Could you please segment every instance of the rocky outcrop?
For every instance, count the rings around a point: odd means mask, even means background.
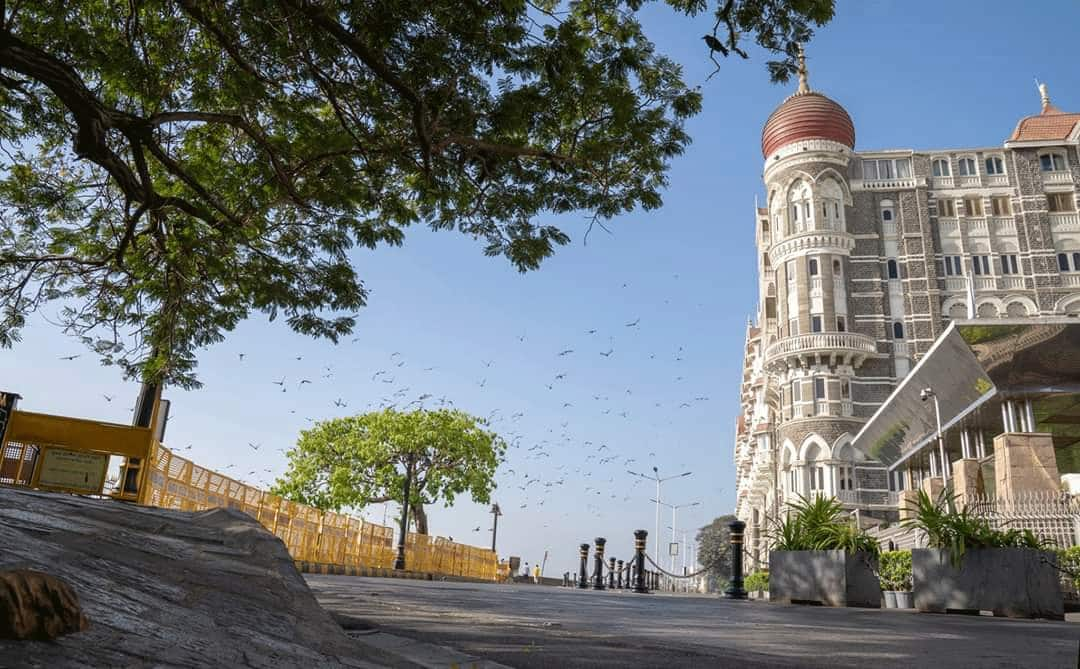
[[[220,509],[190,514],[117,502],[0,487],[0,570],[30,569],[45,572],[69,584],[91,626],[49,642],[0,640],[0,665],[7,667],[241,667],[370,667],[373,657],[346,634],[316,602],[280,540],[242,512]],[[69,613],[62,617],[70,625]]]

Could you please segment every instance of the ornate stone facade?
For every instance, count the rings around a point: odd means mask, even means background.
[[[772,113],[764,140],[766,205],[755,211],[759,286],[758,320],[747,328],[741,410],[736,435],[737,516],[747,523],[748,550],[764,561],[767,527],[796,496],[831,495],[863,516],[893,517],[902,480],[850,445],[853,437],[953,318],[967,318],[970,309],[979,318],[1080,314],[1080,223],[1074,191],[1080,180],[1080,115],[1062,114],[1044,96],[1042,113],[1023,121],[1000,149],[858,151],[837,133],[821,135],[820,128],[844,127],[847,112],[831,101],[819,109],[836,109],[836,120],[818,117],[800,134],[799,115],[787,114],[792,101],[810,89],[802,72],[799,92]],[[777,145],[776,125],[782,125],[784,143]],[[1038,138],[1031,139],[1031,127],[1040,128]]]

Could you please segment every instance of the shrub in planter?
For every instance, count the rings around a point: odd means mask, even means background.
[[[973,513],[965,507],[957,509],[953,496],[944,493],[936,501],[921,490],[911,510],[913,517],[904,523],[925,533],[929,548],[912,550],[912,566],[915,607],[921,611],[988,610],[1000,616],[1063,618],[1063,599],[1054,556],[1030,530],[995,530],[988,520]]]
[[[1077,599],[1080,594],[1080,546],[1075,546],[1057,551],[1057,564],[1067,591],[1070,598]]]
[[[802,499],[794,505],[788,517],[776,523],[771,534],[775,546],[770,554],[769,582],[770,600],[784,602],[810,602],[836,606],[853,606],[880,607],[881,593],[876,573],[877,569],[878,544],[846,518],[839,502],[831,498],[817,497],[810,500]]]
[[[755,598],[763,598],[760,593],[768,593],[769,587],[769,574],[768,570],[758,570],[748,575],[744,581],[744,588],[750,593],[759,593]]]
[[[912,559],[911,552],[906,550],[890,551],[881,553],[879,560],[879,579],[885,598],[887,608],[911,608],[912,574]]]

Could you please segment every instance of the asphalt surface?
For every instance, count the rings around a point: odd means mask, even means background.
[[[319,602],[347,626],[370,627],[392,634],[443,646],[514,667],[905,667],[1079,667],[1080,623],[1007,619],[978,616],[928,614],[891,610],[843,609],[729,601],[710,596],[587,591],[558,587],[457,583],[308,575],[307,579]]]

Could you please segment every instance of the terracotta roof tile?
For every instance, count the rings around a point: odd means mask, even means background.
[[[1080,118],[1080,113],[1064,113],[1051,106],[1047,111],[1039,115],[1026,117],[1019,122],[1008,141],[1012,142],[1017,141],[1064,140],[1070,136]]]

